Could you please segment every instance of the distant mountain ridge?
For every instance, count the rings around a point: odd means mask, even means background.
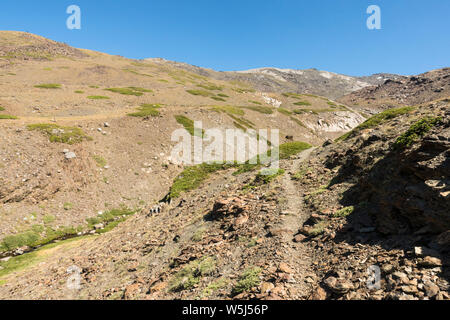
[[[324,96],[331,99],[336,99],[350,93],[370,86],[382,84],[387,80],[401,80],[406,77],[398,75],[385,73],[380,73],[369,76],[359,77],[355,77],[314,69],[297,70],[269,67],[238,71],[217,71],[210,69],[203,68],[185,63],[174,62],[159,58],[144,59],[156,63],[165,64],[219,80],[232,81],[239,81],[251,83],[257,90],[265,92],[283,92],[306,93]]]

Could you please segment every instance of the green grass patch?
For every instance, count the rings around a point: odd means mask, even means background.
[[[212,106],[212,110],[219,112],[224,112],[224,113],[238,116],[242,116],[246,114],[245,113],[241,108],[234,106]]]
[[[125,206],[121,206],[120,208],[112,209],[103,213],[102,215],[94,216],[96,217],[87,218],[86,220],[89,229],[93,229],[95,225],[102,223],[106,226],[111,223],[127,217],[135,214],[137,210],[134,210],[130,209]],[[101,231],[97,230],[97,233]]]
[[[160,115],[160,113],[158,109],[160,108],[160,105],[156,104],[142,104],[138,109],[138,111],[133,113],[128,114],[129,116],[136,117],[143,117],[143,118],[151,116],[154,117],[156,117]]]
[[[63,206],[64,210],[65,210],[67,211],[73,209],[73,204],[69,202],[66,202],[66,204],[65,202]]]
[[[289,110],[285,108],[280,107],[276,110],[279,110],[277,111],[284,115],[289,116],[292,114],[292,111]]]
[[[228,98],[229,96],[225,94],[221,93],[218,93],[217,96],[224,98]]]
[[[144,93],[145,92],[152,92],[151,90],[143,89],[145,88],[133,87],[128,87],[124,88],[111,88],[103,89],[111,92],[118,93],[124,95],[142,96]]]
[[[75,92],[73,93],[82,94],[85,92],[81,90],[77,90],[75,91],[73,91]]]
[[[181,115],[176,115],[175,118],[178,123],[182,125],[192,136],[196,136],[203,137],[204,131],[203,129],[202,132],[196,132],[200,130],[194,128],[194,121],[190,119],[185,116]]]
[[[262,169],[256,176],[254,182],[251,184],[254,185],[268,184],[272,181],[279,176],[283,175],[286,171],[283,169]]]
[[[214,94],[208,91],[204,90],[186,90],[189,94],[197,96],[209,97],[214,95]]]
[[[262,269],[258,267],[253,267],[244,271],[239,278],[239,279],[235,286],[233,287],[232,292],[233,295],[237,295],[241,293],[246,292],[255,287],[259,286],[259,285],[261,281],[259,277],[262,271]]]
[[[442,122],[442,119],[439,117],[426,117],[414,123],[410,127],[407,131],[397,138],[394,144],[394,148],[398,149],[410,147],[412,144],[421,138],[433,128],[433,127]]]
[[[293,116],[291,116],[290,119],[295,122],[300,126],[306,128],[307,128],[306,126],[302,121],[298,119]]]
[[[4,111],[5,110],[4,107],[0,106],[0,111]]]
[[[86,98],[93,100],[99,100],[106,99],[110,99],[110,98],[106,96],[95,95],[93,96],[89,96]]]
[[[224,87],[213,84],[199,84],[196,86],[207,90],[214,91],[222,91]]]
[[[214,96],[210,97],[210,98],[217,101],[221,101],[225,102],[226,100],[223,98],[215,96]]]
[[[311,106],[311,103],[306,101],[298,101],[300,102],[295,102],[294,105],[301,106]]]
[[[169,282],[169,286],[168,290],[172,292],[177,292],[185,290],[190,289],[199,283],[202,277],[210,275],[216,270],[217,259],[212,256],[204,257],[200,259],[192,261],[175,274]]]
[[[6,261],[0,261],[0,277],[3,277],[11,273],[22,270],[41,261],[45,259],[45,255],[40,254],[40,253],[57,246],[63,245],[69,243],[73,241],[84,239],[90,236],[85,236],[81,237],[68,239],[57,243],[48,244],[32,252],[26,253],[22,255],[13,257]],[[1,281],[5,280],[0,280]]]
[[[272,107],[264,106],[242,106],[241,108],[247,109],[258,112],[264,114],[273,114],[273,109]]]
[[[332,215],[333,217],[337,218],[346,217],[352,213],[354,212],[354,206],[350,206],[339,210]]]
[[[234,163],[203,163],[198,165],[186,167],[175,179],[169,191],[168,197],[173,199],[179,197],[182,193],[196,189],[208,178],[210,174],[219,171],[233,168],[237,170],[232,174],[237,175],[255,170],[261,167],[261,157],[259,154],[254,161],[248,161],[240,164],[236,162]],[[279,155],[280,159],[286,159],[296,154],[312,147],[312,146],[307,143],[301,142],[290,142],[279,146]],[[268,175],[265,179],[269,182],[277,176],[284,173],[284,170],[279,170]],[[268,150],[267,157],[271,157],[272,150]]]
[[[102,168],[106,166],[107,165],[107,161],[103,157],[98,155],[94,155],[93,158],[97,164],[97,166]]]
[[[31,131],[36,131],[34,130],[40,131],[46,134],[49,138],[50,142],[73,144],[79,143],[85,140],[92,140],[92,138],[86,135],[81,128],[75,127],[65,127],[54,124],[32,124],[27,126],[27,129]]]
[[[173,184],[170,189],[169,194],[170,198],[175,198],[180,197],[181,193],[196,189],[208,178],[209,174],[232,167],[232,165],[228,164],[210,164],[204,163],[198,165],[186,167],[175,179]]]
[[[16,116],[1,114],[0,115],[0,120],[2,119],[6,120],[10,119],[11,120],[18,119],[18,117]]]
[[[60,89],[61,87],[61,85],[59,84],[55,84],[51,83],[49,84],[41,84],[33,86],[36,88],[47,89]]]
[[[249,100],[249,102],[257,105],[261,105],[263,104],[259,102],[254,100]]]
[[[309,149],[313,146],[309,144],[304,142],[294,141],[295,142],[290,142],[283,144],[279,145],[280,159],[287,159],[294,155],[295,155],[305,150]]]

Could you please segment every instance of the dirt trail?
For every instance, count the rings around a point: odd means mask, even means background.
[[[306,160],[314,149],[312,148],[304,151],[294,160],[287,162],[285,167],[286,173],[282,179],[282,184],[283,196],[286,202],[281,213],[281,217],[278,228],[282,230],[281,235],[283,250],[279,250],[282,252],[281,260],[289,266],[292,270],[292,279],[289,280],[291,291],[294,299],[304,299],[308,297],[311,289],[308,283],[307,278],[312,274],[311,270],[311,258],[308,253],[305,244],[301,242],[295,242],[294,237],[309,217],[307,213],[303,208],[303,192],[296,186],[289,173],[295,173],[299,168],[301,163]]]

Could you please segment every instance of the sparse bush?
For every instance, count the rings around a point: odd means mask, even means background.
[[[215,257],[209,256],[191,262],[176,273],[169,283],[169,291],[173,292],[177,292],[189,289],[197,285],[202,277],[210,275],[215,271],[217,261]]]
[[[248,109],[254,111],[264,114],[273,114],[273,109],[272,107],[264,106],[244,106],[240,108],[243,108]]]
[[[138,111],[133,113],[128,114],[129,116],[136,117],[143,117],[141,118],[150,117],[148,116],[156,117],[160,115],[160,113],[158,109],[160,108],[160,105],[156,104],[142,104],[138,109]]]
[[[259,277],[262,270],[261,268],[257,267],[253,267],[248,269],[240,276],[238,281],[234,287],[231,294],[236,295],[245,292],[246,292],[253,288],[258,286],[259,285],[261,281]]]
[[[37,130],[43,132],[48,135],[50,142],[54,142],[72,144],[79,143],[85,140],[91,140],[92,138],[86,135],[83,130],[77,127],[65,127],[54,124],[32,124],[27,126],[28,130],[32,131]]]
[[[12,120],[18,119],[18,117],[10,115],[0,114],[0,119],[9,120],[7,119]]]
[[[185,116],[181,115],[176,115],[175,117],[176,121],[184,127],[192,136],[196,136],[203,137],[204,131],[203,129],[202,132],[196,132],[199,130],[195,130],[194,123],[194,121],[190,119]]]
[[[89,96],[86,98],[93,100],[99,100],[106,99],[110,99],[110,98],[106,96],[101,96],[98,95],[94,96]]]
[[[416,141],[421,138],[432,129],[435,125],[439,124],[442,120],[440,117],[427,117],[416,122],[404,133],[399,137],[397,139],[394,144],[394,148],[405,148],[410,146]]]
[[[52,84],[45,84],[35,85],[35,88],[48,89],[60,89],[61,87],[61,85],[59,84],[54,84],[50,83]]]
[[[186,92],[190,93],[192,95],[198,96],[209,97],[213,95],[214,95],[214,94],[208,91],[204,90],[186,90]]]
[[[294,105],[301,106],[311,106],[311,103],[306,101],[298,101],[300,102],[295,102]]]
[[[352,213],[353,213],[354,209],[355,209],[354,206],[350,206],[339,210],[333,214],[333,217],[339,218],[342,217],[346,217]]]
[[[152,92],[151,90],[143,89],[145,88],[131,87],[128,87],[124,88],[110,88],[104,89],[111,92],[118,93],[124,95],[128,95],[141,96],[145,93],[143,92]]]

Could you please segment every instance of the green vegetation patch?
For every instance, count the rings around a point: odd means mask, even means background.
[[[4,107],[0,106],[0,111],[4,111],[5,110]]]
[[[254,182],[251,184],[254,185],[268,184],[272,181],[279,176],[283,175],[286,171],[283,169],[262,169],[256,176]]]
[[[295,155],[305,150],[309,149],[313,146],[309,144],[304,142],[294,141],[295,142],[290,142],[283,144],[279,145],[280,159],[287,159],[294,155]]]
[[[433,127],[442,122],[442,118],[438,117],[427,117],[418,121],[411,125],[409,129],[399,137],[397,139],[394,144],[394,148],[403,148],[410,147],[413,143],[421,138],[433,128]]]
[[[217,90],[218,91],[222,91],[224,87],[213,84],[200,84],[196,86],[207,90],[213,91]]]
[[[102,168],[106,166],[107,165],[107,161],[103,157],[98,155],[94,155],[93,158],[97,164],[97,166]]]
[[[354,206],[350,206],[339,210],[332,215],[332,216],[337,218],[346,217],[352,213],[354,212]]]
[[[172,292],[177,292],[189,289],[193,287],[199,283],[202,277],[210,275],[216,270],[217,259],[213,256],[209,256],[196,260],[192,261],[175,274],[169,282],[169,286],[168,290]]]
[[[168,197],[171,198],[175,198],[180,197],[181,193],[196,189],[208,178],[210,174],[221,170],[225,170],[233,168],[238,169],[232,174],[236,175],[252,171],[261,167],[261,157],[259,154],[255,160],[256,161],[247,161],[244,163],[203,163],[198,165],[186,167],[175,179],[170,189]],[[304,142],[290,142],[279,146],[279,155],[280,159],[286,159],[296,154],[312,147],[312,146]],[[264,178],[263,179],[264,173],[261,178],[268,182],[285,172],[282,170],[278,170]],[[267,157],[271,157],[272,150],[268,150]]]
[[[214,95],[214,94],[208,91],[204,90],[186,90],[189,94],[197,96],[209,97]]]
[[[276,110],[279,110],[277,111],[284,115],[289,116],[292,114],[292,111],[289,110],[285,108],[280,107]]]
[[[92,138],[86,135],[81,128],[75,127],[67,127],[61,126],[54,124],[32,124],[27,126],[28,130],[32,131],[37,130],[43,132],[48,135],[50,142],[56,142],[61,143],[74,144],[79,143],[85,140],[92,140]]]
[[[60,89],[61,87],[61,85],[59,84],[55,84],[51,83],[49,84],[41,84],[33,86],[36,88],[47,89]]]
[[[77,90],[75,91],[73,91],[75,92],[73,93],[82,94],[85,92],[81,90]]]
[[[203,137],[204,131],[203,129],[202,132],[196,132],[200,130],[197,129],[197,131],[194,126],[194,121],[190,119],[185,116],[181,115],[176,115],[175,117],[176,121],[184,127],[192,136],[196,136]]]
[[[238,115],[236,116],[241,116],[245,115],[245,111],[240,108],[235,106],[212,106],[212,109],[215,111],[219,112],[223,112],[227,114]]]
[[[274,112],[272,107],[264,106],[242,106],[241,108],[247,109],[258,112],[264,114],[273,114],[273,112]]]
[[[12,257],[7,261],[0,261],[0,277],[5,276],[13,272],[22,270],[42,260],[44,256],[40,253],[48,249],[71,242],[77,240],[85,239],[90,236],[83,236],[81,237],[64,240],[60,242],[46,245],[40,248],[35,251],[23,254],[23,255]]]
[[[295,102],[294,105],[301,106],[311,106],[311,103],[306,101],[298,101],[300,102]]]
[[[95,217],[87,218],[86,221],[88,223],[88,227],[89,229],[93,229],[95,225],[99,224],[103,224],[107,226],[109,224],[113,222],[118,221],[120,222],[120,219],[123,219],[136,213],[136,210],[134,210],[130,209],[125,206],[121,206],[120,208],[112,209],[103,213],[102,215],[99,215]],[[96,233],[101,233],[102,231],[97,229]]]
[[[217,101],[221,101],[225,102],[226,100],[223,98],[215,96],[214,96],[210,97],[210,98]]]
[[[11,120],[18,119],[18,117],[11,115],[0,114],[0,120],[2,119],[6,120],[10,119]]]
[[[246,292],[255,287],[259,286],[260,282],[261,282],[260,277],[260,275],[262,271],[262,269],[258,267],[253,267],[244,271],[239,278],[238,282],[236,284],[233,288],[232,293],[233,295],[237,295],[241,293]]]
[[[211,164],[203,163],[198,165],[186,167],[175,179],[169,193],[170,198],[175,198],[180,197],[181,193],[196,189],[207,179],[210,173],[216,172],[220,170],[224,170],[233,166],[229,164]]]
[[[118,93],[124,95],[142,96],[145,92],[152,92],[152,91],[147,89],[136,87],[128,87],[124,88],[110,88],[104,89],[111,92]]]
[[[415,110],[415,107],[405,107],[390,109],[384,111],[371,117],[357,127],[351,131],[336,139],[337,142],[346,140],[354,136],[359,132],[365,129],[372,128],[377,126],[387,121],[395,118],[401,115],[407,114]]]
[[[136,117],[144,117],[142,118],[149,117],[149,116],[156,117],[160,115],[160,114],[159,110],[160,106],[159,104],[142,104],[138,109],[138,111],[133,113],[128,114],[129,116]]]
[[[86,98],[93,100],[99,100],[106,99],[110,99],[110,97],[97,95],[93,95],[95,96],[89,96]]]

